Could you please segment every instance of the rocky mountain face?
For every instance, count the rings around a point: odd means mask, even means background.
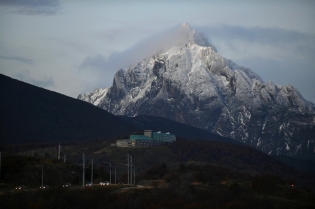
[[[183,24],[179,30],[181,35],[173,45],[157,52],[152,56],[143,60],[127,69],[121,69],[115,75],[112,87],[96,89],[93,93],[79,94],[78,99],[89,102],[114,114],[127,116],[146,115],[158,116],[184,123],[233,139],[255,147],[269,154],[297,156],[308,158],[315,158],[315,104],[304,99],[297,89],[290,85],[286,86],[277,85],[271,82],[265,83],[259,76],[249,69],[238,65],[232,61],[222,57],[203,35],[191,29],[188,24]]]

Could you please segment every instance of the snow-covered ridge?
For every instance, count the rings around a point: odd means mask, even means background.
[[[233,138],[259,148],[268,153],[301,153],[303,149],[314,150],[314,146],[306,148],[308,141],[315,139],[310,137],[315,135],[315,105],[303,98],[296,88],[290,85],[286,86],[277,85],[270,82],[266,83],[256,74],[248,68],[240,66],[228,59],[222,57],[201,33],[195,31],[185,22],[179,29],[178,38],[172,45],[157,52],[152,56],[142,60],[126,69],[121,69],[115,75],[112,87],[95,90],[93,93],[81,94],[78,98],[98,106],[114,114],[131,116],[140,115],[153,115],[167,118],[198,127],[224,136]],[[306,130],[309,137],[299,138]]]
[[[96,106],[98,106],[101,102],[104,97],[105,97],[107,92],[109,88],[102,88],[94,90],[94,92],[85,94],[80,94],[78,97],[78,99],[94,104]]]

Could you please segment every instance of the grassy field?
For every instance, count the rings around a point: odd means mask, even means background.
[[[190,183],[182,179],[170,182],[161,187],[157,186],[150,186],[137,188],[123,189],[129,187],[125,185],[123,186],[114,185],[108,186],[96,186],[83,188],[70,188],[66,189],[59,187],[53,187],[42,191],[38,189],[30,189],[22,191],[16,191],[0,194],[0,203],[2,207],[7,208],[243,208],[262,208],[266,209],[271,208],[277,209],[292,208],[296,209],[301,208],[314,208],[315,204],[315,194],[309,191],[281,186],[274,194],[263,194],[254,190],[250,186],[250,182],[235,180],[220,183],[204,184],[199,182]]]

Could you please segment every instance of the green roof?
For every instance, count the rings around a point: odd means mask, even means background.
[[[132,135],[134,134],[130,135],[130,140],[153,140],[153,139],[144,135]]]

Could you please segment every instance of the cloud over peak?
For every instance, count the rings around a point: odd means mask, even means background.
[[[33,64],[35,64],[35,61],[34,60],[23,57],[15,56],[0,56],[0,59],[5,60],[9,60],[18,62],[30,65]]]
[[[61,8],[59,0],[1,0],[0,2],[0,6],[4,7],[8,7],[12,13],[16,13],[26,15],[54,15],[60,12],[60,8]]]

